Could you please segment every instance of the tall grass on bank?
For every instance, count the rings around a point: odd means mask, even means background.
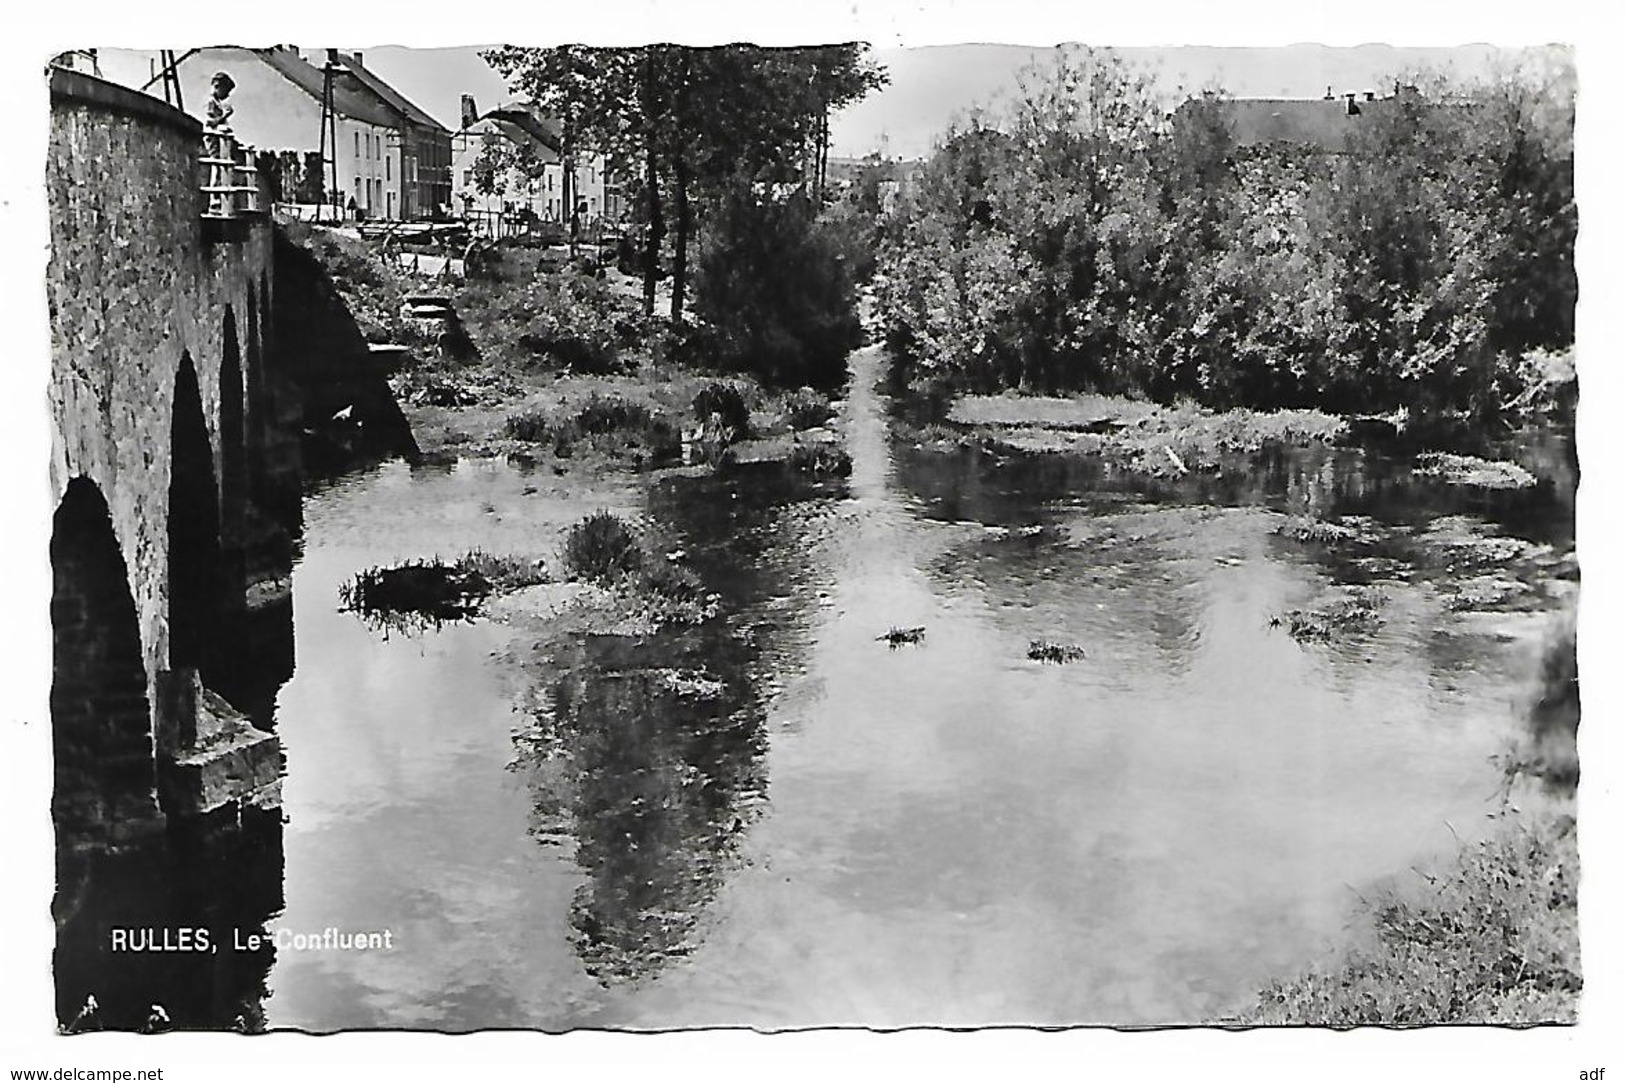
[[[1390,889],[1368,903],[1367,930],[1334,964],[1267,986],[1243,1023],[1339,1026],[1477,1023],[1529,1024],[1573,1021],[1581,980],[1578,955],[1578,851],[1573,818],[1554,816],[1524,819],[1508,812],[1494,835],[1465,850],[1456,866],[1424,882],[1422,891]]]
[[[564,536],[562,565],[572,577],[608,588],[633,600],[640,612],[658,624],[675,623],[695,624],[714,614],[715,596],[708,593],[702,579],[691,569],[678,561],[678,553],[661,556],[662,546],[646,538],[647,528],[641,530],[610,511],[598,511],[575,523]]]
[[[1335,1026],[1483,1023],[1519,1025],[1574,1021],[1582,983],[1578,923],[1579,860],[1576,824],[1569,805],[1578,779],[1576,747],[1579,706],[1573,618],[1561,617],[1548,643],[1523,749],[1507,761],[1509,774],[1540,782],[1556,800],[1556,807],[1524,813],[1508,802],[1490,836],[1465,848],[1452,865],[1415,883],[1387,887],[1363,905],[1353,942],[1325,963],[1297,976],[1269,983],[1252,1007],[1225,1022]]]
[[[645,553],[630,525],[609,511],[599,511],[588,516],[571,527],[565,537],[563,559],[566,569],[577,578],[605,584],[613,583],[628,575],[642,570],[647,560]]]
[[[628,450],[645,454],[651,462],[664,462],[677,458],[681,449],[681,437],[676,425],[665,415],[644,403],[615,394],[596,393],[573,407],[554,409],[535,407],[508,416],[503,430],[509,437],[533,443],[551,444],[555,454],[562,458],[572,455],[577,444],[585,442],[605,450]]]

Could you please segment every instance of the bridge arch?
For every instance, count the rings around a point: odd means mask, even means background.
[[[224,307],[219,379],[220,505],[222,540],[221,584],[225,591],[222,597],[228,610],[240,609],[246,582],[246,551],[248,531],[249,471],[245,378],[236,314],[230,304]]]
[[[215,480],[213,456],[196,371],[189,353],[183,355],[175,378],[171,430],[168,518],[169,595],[168,600],[169,668],[176,673],[196,672],[206,685],[218,667],[219,615],[222,584],[219,493]]]
[[[257,499],[261,486],[258,479],[264,468],[265,446],[265,430],[269,422],[266,407],[263,338],[260,301],[255,284],[251,282],[247,288],[245,359],[243,372],[246,396],[245,403],[245,441],[249,478],[248,491],[250,503]]]
[[[125,561],[104,494],[93,481],[81,476],[71,479],[53,517],[50,552],[53,574],[51,609],[54,676],[50,696],[54,769],[52,812],[60,838],[78,843],[121,842],[156,829],[162,821],[154,794],[155,771],[151,719],[138,616]]]

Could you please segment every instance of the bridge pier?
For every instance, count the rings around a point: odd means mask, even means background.
[[[299,514],[298,432],[281,433],[294,393],[265,363],[273,300],[273,227],[266,215],[243,215],[211,233],[200,173],[201,124],[157,100],[79,73],[54,70],[47,178],[52,244],[47,286],[52,317],[53,482],[60,497],[52,543],[54,680],[51,701],[56,787],[52,805],[60,844],[125,848],[194,820],[237,822],[245,809],[277,804],[282,759],[278,738],[253,723],[245,709],[267,721],[276,686],[291,672],[292,632],[288,585]],[[249,641],[283,644],[266,667],[244,654]]]

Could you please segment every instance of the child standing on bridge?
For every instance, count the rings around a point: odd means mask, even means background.
[[[225,71],[217,71],[211,81],[212,93],[206,108],[206,128],[212,131],[223,132],[231,132],[229,120],[234,108],[226,101],[235,86],[234,80]]]

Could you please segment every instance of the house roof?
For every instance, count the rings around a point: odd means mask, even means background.
[[[348,68],[350,76],[402,117],[411,125],[430,128],[438,134],[450,134],[448,129],[374,73],[364,67],[359,57],[352,54],[340,54],[340,60]]]
[[[551,118],[540,117],[523,104],[509,104],[492,109],[481,117],[479,121],[488,121],[507,138],[516,143],[528,142],[556,157],[563,146],[559,123]]]
[[[398,114],[374,92],[355,85],[344,79],[335,79],[333,85],[334,111],[347,118],[383,127],[399,127]],[[262,60],[285,78],[320,102],[323,97],[323,69],[305,61],[294,49],[278,47],[269,49],[246,50]]]
[[[1355,112],[1351,115],[1347,97],[1321,99],[1223,99],[1220,105],[1236,145],[1243,147],[1276,144],[1307,146],[1318,150],[1338,152],[1347,149],[1349,138],[1373,118],[1393,108],[1394,98],[1354,101]],[[1182,113],[1195,107],[1193,102],[1186,102],[1175,114]]]

